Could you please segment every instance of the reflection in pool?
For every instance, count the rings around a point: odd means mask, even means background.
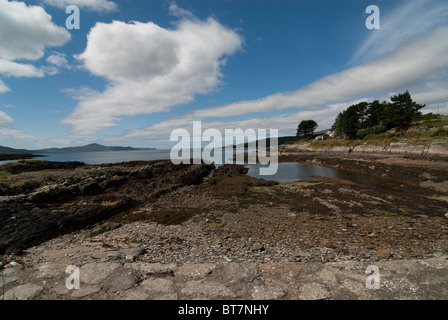
[[[298,181],[319,181],[313,176],[319,176],[352,181],[360,184],[378,187],[386,189],[391,189],[393,186],[390,181],[376,177],[357,173],[346,170],[325,167],[300,163],[284,162],[286,163],[278,163],[278,170],[276,174],[272,176],[263,176],[259,175],[259,170],[260,164],[248,164],[245,166],[249,168],[248,175],[258,178],[262,178],[268,180],[274,180],[283,183],[288,183]]]

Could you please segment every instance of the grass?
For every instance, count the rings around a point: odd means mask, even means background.
[[[382,215],[388,217],[392,217],[396,216],[396,213],[391,212],[387,211],[380,210],[378,209],[374,209],[374,212],[377,214]]]
[[[392,217],[395,216],[395,213],[389,212],[383,212],[383,215],[388,217]]]
[[[209,221],[208,224],[213,227],[221,227],[225,225],[225,222],[220,220],[216,220],[218,221]]]
[[[408,207],[404,206],[400,206],[399,209],[404,213],[407,215],[411,215],[410,209]]]
[[[13,174],[6,172],[0,172],[0,180],[3,180],[7,178]]]
[[[181,225],[183,225],[187,226],[192,224],[196,221],[192,218],[189,219],[181,223]]]

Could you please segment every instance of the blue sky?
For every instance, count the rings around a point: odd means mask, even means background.
[[[436,112],[438,102],[441,113],[448,114],[448,5],[447,1],[427,0],[404,1],[354,0],[287,1],[261,0],[149,0],[40,0],[16,1],[0,0],[0,145],[33,149],[79,145],[95,142],[107,145],[170,148],[174,143],[169,141],[170,133],[177,128],[191,130],[193,121],[203,121],[203,128],[230,129],[279,129],[279,135],[294,135],[299,121],[314,119],[322,130],[331,127],[337,114],[350,105],[361,100],[388,99],[391,95],[409,90],[415,101],[428,105],[423,112]],[[66,29],[66,6],[76,4],[80,10],[80,30]],[[370,4],[380,8],[380,29],[367,29],[365,23],[369,15],[365,10]]]

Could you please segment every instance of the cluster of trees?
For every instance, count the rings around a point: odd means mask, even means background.
[[[413,101],[408,91],[391,97],[390,101],[386,101],[380,102],[376,100],[372,102],[362,102],[349,107],[338,115],[332,128],[338,136],[345,134],[349,139],[362,138],[369,134],[378,134],[386,131],[392,128],[398,128],[398,130],[404,130],[408,128],[414,120],[421,116],[420,110],[426,106],[418,104]]]

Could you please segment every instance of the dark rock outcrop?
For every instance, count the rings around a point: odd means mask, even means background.
[[[33,161],[7,166],[4,170],[14,174],[18,172],[26,172],[26,182],[21,181],[19,176],[15,177],[14,183],[22,185],[31,184],[30,188],[20,189],[27,192],[21,193],[16,190],[0,198],[0,252],[18,252],[26,247],[65,233],[75,231],[89,226],[118,214],[122,214],[141,205],[154,200],[164,194],[175,190],[183,186],[201,183],[210,173],[214,169],[214,165],[175,165],[168,161],[133,162],[127,163],[90,166],[80,163],[59,163]],[[52,176],[46,180],[41,172],[33,176],[32,171],[50,170],[44,176]],[[43,182],[44,186],[40,187]]]

